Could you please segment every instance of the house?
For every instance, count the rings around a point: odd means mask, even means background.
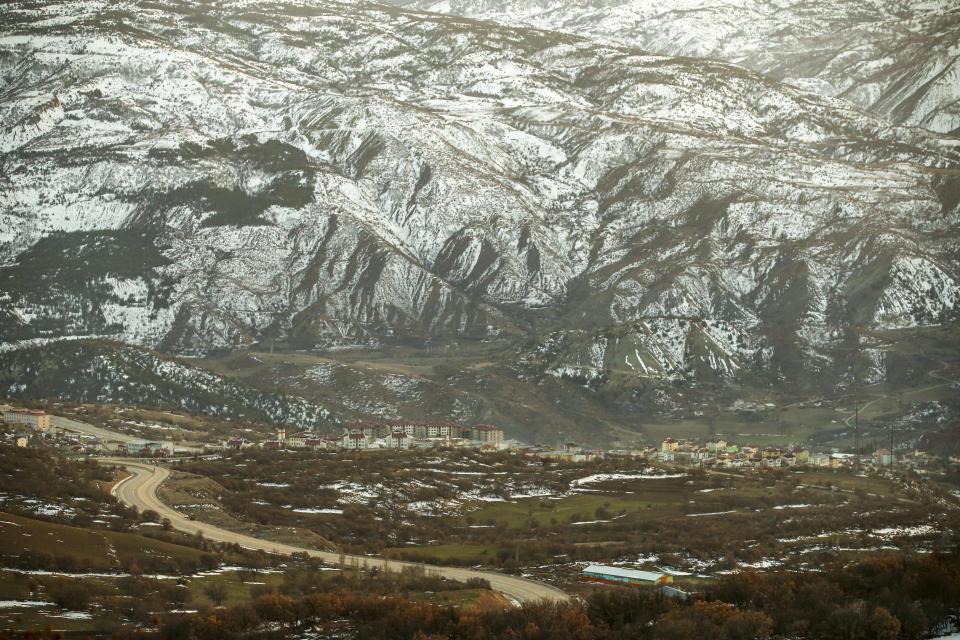
[[[385,438],[387,448],[411,448],[414,438],[404,431],[396,431]]]
[[[586,581],[634,586],[647,585],[664,585],[673,581],[673,576],[665,573],[636,570],[619,567],[593,564],[586,567],[582,570],[582,578]]]
[[[663,452],[669,451],[676,452],[679,448],[680,444],[679,441],[673,438],[669,438],[662,441],[661,444],[660,451]]]
[[[534,454],[538,459],[544,460],[570,462],[583,462],[593,460],[597,458],[597,453],[581,449],[577,450],[565,449],[566,450],[548,451],[542,451]]]
[[[249,447],[253,445],[253,443],[244,439],[235,439],[227,441],[225,448],[232,449],[241,449]]]
[[[42,410],[13,409],[4,412],[4,418],[8,424],[21,424],[35,429],[41,431],[48,431],[50,428],[50,420],[51,416]]]
[[[293,448],[303,448],[307,446],[306,444],[308,440],[315,438],[316,435],[309,432],[300,432],[286,437],[284,443],[286,447]]]
[[[830,466],[830,454],[818,453],[813,455],[809,459],[811,464],[818,467],[825,466]]]
[[[477,425],[469,428],[470,440],[486,444],[501,445],[504,439],[504,434],[503,429],[489,425]]]
[[[385,423],[354,423],[347,426],[344,434],[359,433],[368,438],[374,438],[383,437],[392,431]]]
[[[29,441],[29,437],[26,433],[20,432],[15,435],[14,440],[14,445],[17,447],[22,448],[26,447]]]
[[[370,438],[362,432],[352,432],[343,435],[341,444],[344,448],[357,450],[370,448]]]
[[[893,458],[890,449],[878,449],[874,454],[874,458],[877,464],[881,466],[889,466],[891,463]]]
[[[131,455],[153,455],[160,454],[164,447],[160,442],[141,440],[133,440],[125,443],[124,450]]]
[[[459,438],[462,436],[463,428],[461,425],[453,423],[428,423],[426,437],[431,438]]]
[[[706,446],[708,451],[714,454],[724,451],[726,449],[727,445],[726,441],[722,440],[718,440],[716,441],[708,442]]]

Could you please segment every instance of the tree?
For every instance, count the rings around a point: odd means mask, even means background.
[[[227,595],[227,586],[225,582],[219,581],[214,581],[205,585],[203,590],[205,595],[213,602],[215,606],[221,606]]]

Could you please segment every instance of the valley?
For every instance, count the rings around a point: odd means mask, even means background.
[[[99,477],[119,478],[81,499],[131,506],[114,524],[106,517],[79,519],[77,498],[60,497],[51,486],[44,500],[32,499],[30,485],[2,486],[3,510],[26,509],[0,523],[10,540],[25,539],[19,560],[10,554],[0,570],[11,605],[71,621],[60,629],[95,630],[147,615],[117,606],[113,590],[143,589],[154,617],[167,608],[160,630],[201,610],[253,602],[259,616],[269,616],[270,593],[294,595],[398,588],[431,606],[503,607],[517,601],[532,613],[545,593],[567,602],[570,595],[592,602],[607,592],[580,579],[581,568],[590,562],[667,572],[681,593],[708,592],[747,572],[809,571],[811,567],[841,567],[873,558],[936,554],[952,546],[960,524],[960,481],[954,468],[898,471],[810,467],[708,471],[613,453],[576,462],[502,452],[462,449],[301,452],[252,448],[202,456],[185,452],[165,460],[138,460],[134,457],[59,462],[61,468],[78,465]],[[12,446],[0,444],[0,463],[18,465]],[[72,585],[85,584],[86,598],[70,597]],[[157,564],[144,566],[137,545]],[[89,557],[67,551],[77,541]],[[20,626],[38,619],[33,614],[18,617]],[[417,584],[432,585],[424,595],[416,595]],[[27,448],[40,464],[47,454]],[[324,629],[345,628],[315,619]],[[109,533],[120,525],[129,532]],[[120,415],[139,411],[127,406]],[[42,535],[43,547],[31,539]]]
[[[928,640],[960,633],[960,10],[947,0],[664,0],[217,0],[9,0],[0,6],[0,534],[0,640],[86,640]]]

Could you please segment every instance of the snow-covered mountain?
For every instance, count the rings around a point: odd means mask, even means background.
[[[615,365],[647,379],[760,375],[785,382],[835,369],[857,352],[869,360],[867,380],[888,375],[884,343],[867,333],[955,322],[960,304],[960,139],[900,125],[841,100],[792,86],[729,62],[655,55],[609,41],[363,3],[225,1],[101,2],[27,2],[2,5],[0,47],[0,340],[7,343],[82,335],[106,336],[172,353],[202,353],[257,344],[299,348],[378,343],[385,337],[518,340],[520,369],[538,361],[544,375],[591,381]]]
[[[934,131],[960,134],[960,5],[951,1],[871,0],[867,2],[824,0],[564,0],[392,0],[394,4],[423,10],[576,34],[665,55],[726,60],[767,74],[773,78],[826,95],[840,97],[898,123],[921,126]]]

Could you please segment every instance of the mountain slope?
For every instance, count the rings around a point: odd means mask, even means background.
[[[955,139],[902,126],[729,63],[662,56],[573,36],[414,12],[377,4],[224,2],[216,5],[180,0],[154,3],[5,4],[0,53],[0,145],[1,339],[5,342],[62,336],[100,335],[173,353],[205,353],[254,345],[317,349],[400,340],[532,340],[545,350],[554,334],[589,335],[600,362],[605,331],[631,335],[616,356],[638,379],[733,378],[746,369],[786,385],[867,358],[865,372],[839,374],[877,381],[889,375],[882,350],[862,337],[864,331],[955,323],[960,295],[960,153]]]
[[[665,4],[634,0],[575,0],[559,3],[542,0],[483,0],[477,3],[460,0],[394,0],[394,4],[429,11],[581,35],[666,55],[727,60],[821,94],[844,98],[863,108],[898,123],[919,126],[942,133],[960,134],[960,8],[950,2],[916,2],[901,0],[875,0],[871,2],[833,2],[822,0],[795,2],[773,2],[769,0],[674,0]]]
[[[228,417],[264,420],[323,431],[339,425],[340,419],[322,406],[295,395],[268,388],[269,384],[250,385],[223,377],[203,368],[149,351],[107,341],[76,340],[27,347],[0,353],[0,388],[6,396],[53,397],[80,403],[107,403],[116,402],[158,407],[171,407]]]

